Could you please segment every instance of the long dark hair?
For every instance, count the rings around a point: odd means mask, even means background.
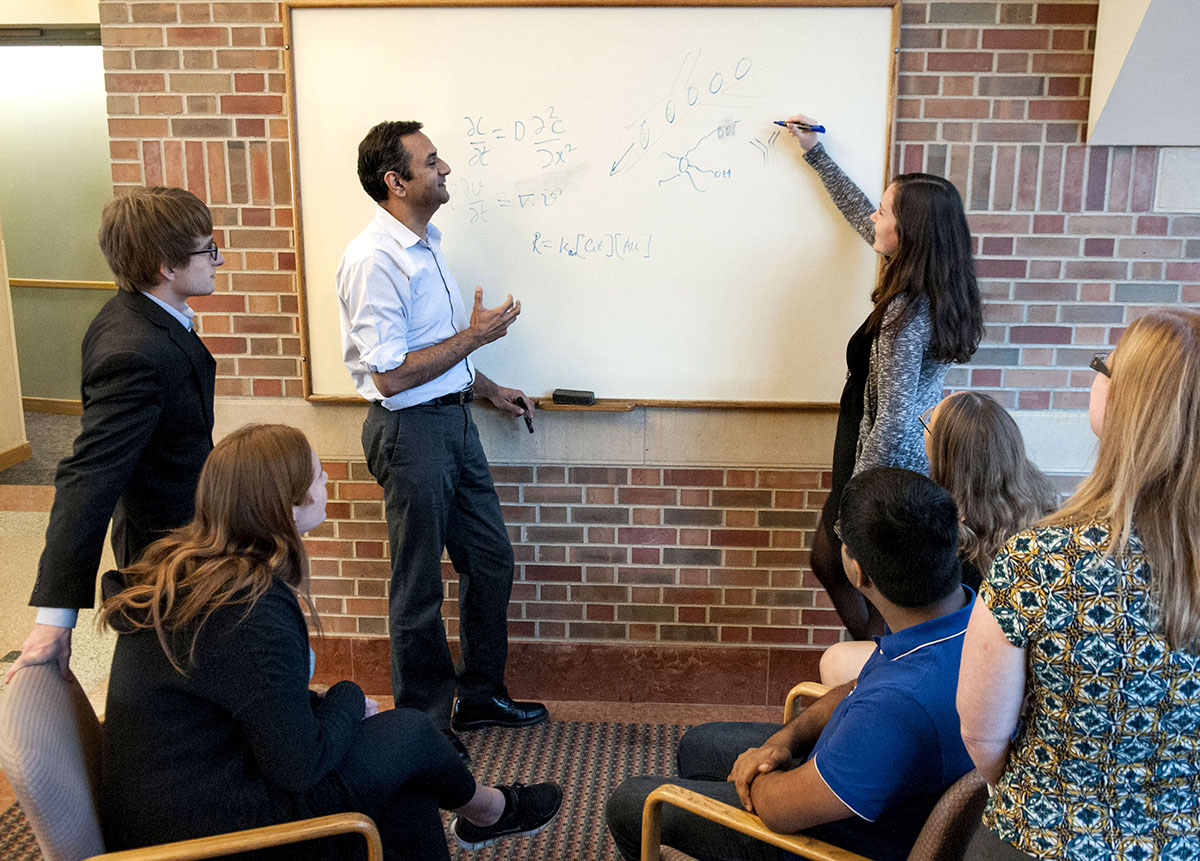
[[[970,232],[961,198],[954,186],[945,178],[922,173],[908,173],[896,177],[893,208],[897,226],[897,249],[882,265],[878,283],[870,296],[875,307],[868,320],[868,331],[878,335],[891,301],[902,294],[909,298],[908,309],[890,324],[902,328],[916,311],[921,297],[927,297],[932,321],[929,356],[946,361],[967,362],[978,346],[983,330],[981,302],[975,271]]]
[[[303,433],[286,425],[248,425],[224,437],[209,455],[198,482],[194,520],[151,545],[136,563],[124,570],[127,588],[102,603],[100,620],[111,625],[114,616],[120,616],[120,630],[154,629],[169,660],[181,673],[193,663],[198,632],[214,611],[230,604],[245,604],[247,613],[277,577],[303,597],[315,619],[308,591],[310,565],[293,517],[292,507],[304,503],[313,480],[312,450]],[[172,635],[182,633],[190,639],[185,662],[175,651]]]

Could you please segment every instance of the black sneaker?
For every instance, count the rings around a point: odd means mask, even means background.
[[[461,816],[455,816],[450,824],[450,831],[460,847],[473,850],[485,847],[502,838],[513,836],[530,836],[539,832],[555,819],[561,807],[563,795],[562,789],[557,783],[547,782],[527,786],[519,783],[508,786],[498,786],[506,799],[506,806],[498,821],[490,826],[476,826]]]

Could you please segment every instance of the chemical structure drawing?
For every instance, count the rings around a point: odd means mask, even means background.
[[[733,136],[740,121],[735,121],[719,126],[705,134],[690,148],[680,155],[664,151],[663,156],[673,160],[675,172],[667,178],[658,180],[658,185],[661,186],[681,177],[686,177],[694,190],[703,194],[706,190],[697,183],[697,178],[704,180],[724,180],[732,178],[732,170],[728,168],[720,168],[704,167],[692,161],[693,154],[709,139],[723,140]]]

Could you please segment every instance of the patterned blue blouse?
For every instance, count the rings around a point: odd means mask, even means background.
[[[1008,766],[984,814],[984,824],[1002,839],[1034,857],[1076,859],[1200,859],[1200,656],[1171,650],[1155,621],[1149,568],[1136,535],[1120,558],[1102,559],[1110,538],[1106,523],[1090,522],[1077,525],[1033,528],[1014,536],[997,558],[980,592],[1010,643],[1028,650],[1026,712],[1013,744]]]

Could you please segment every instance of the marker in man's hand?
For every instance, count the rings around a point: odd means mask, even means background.
[[[800,122],[774,121],[774,124],[785,127],[789,125],[793,125],[801,131],[821,133],[825,133],[826,129],[823,125],[809,124]]]
[[[522,414],[527,428],[530,434],[534,434],[534,427],[532,417],[530,410],[526,407]]]

